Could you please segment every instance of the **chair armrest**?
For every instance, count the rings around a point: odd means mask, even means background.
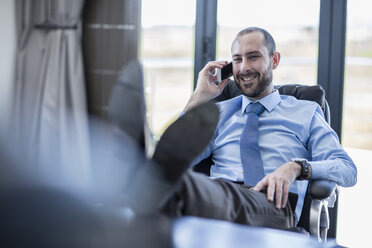
[[[327,238],[327,234],[330,224],[329,214],[328,211],[328,207],[333,207],[338,195],[338,186],[335,182],[327,180],[316,180],[309,182],[308,193],[311,199],[311,203],[309,219],[309,228],[310,234],[318,238],[318,242],[326,242]]]
[[[337,191],[337,185],[334,181],[324,180],[315,180],[309,182],[308,191],[312,199],[316,199],[321,200],[325,199],[329,197],[336,191]]]

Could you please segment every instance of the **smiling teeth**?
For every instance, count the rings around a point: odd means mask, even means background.
[[[257,76],[253,76],[249,77],[244,77],[242,78],[244,82],[245,81],[249,81],[255,78]]]

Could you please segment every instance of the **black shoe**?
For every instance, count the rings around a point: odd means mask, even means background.
[[[191,162],[205,149],[214,134],[219,118],[219,111],[216,105],[212,103],[204,103],[190,110],[169,126],[161,137],[155,149],[153,159],[159,166],[166,180],[172,183],[176,181],[185,170],[190,167]]]
[[[126,133],[144,149],[144,132],[146,108],[145,102],[144,91],[143,69],[139,61],[135,60],[132,60],[124,67],[119,76],[117,83],[113,89],[109,105],[109,112],[111,121],[120,129]]]

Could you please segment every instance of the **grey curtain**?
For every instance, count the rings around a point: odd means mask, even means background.
[[[74,178],[78,182],[85,182],[90,176],[88,123],[87,116],[84,75],[81,44],[81,35],[79,28],[84,0],[17,0],[16,5],[18,36],[18,46],[16,68],[16,74],[12,122],[13,126],[11,132],[13,141],[21,148],[22,156],[33,158],[46,157],[55,161],[47,163],[36,163],[34,168],[53,172],[59,175],[67,175]]]

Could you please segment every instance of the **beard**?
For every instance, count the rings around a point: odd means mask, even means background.
[[[273,74],[271,69],[269,64],[269,66],[264,73],[261,73],[261,74],[256,71],[250,71],[241,74],[239,73],[236,78],[234,75],[234,79],[236,83],[236,84],[242,93],[244,95],[250,98],[257,98],[262,95],[271,83],[273,78]],[[256,86],[252,85],[245,85],[238,80],[237,79],[245,76],[249,76],[251,75],[257,75],[258,82]]]

